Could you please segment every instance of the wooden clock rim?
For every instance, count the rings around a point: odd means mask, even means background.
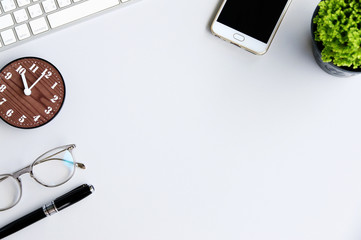
[[[3,121],[4,122],[13,127],[20,129],[33,129],[41,127],[47,124],[53,120],[58,114],[61,110],[64,104],[66,96],[66,87],[64,79],[61,73],[55,65],[50,62],[42,58],[38,57],[29,56],[27,57],[22,57],[14,60],[8,63],[3,67],[0,69],[0,73],[7,67],[13,63],[24,59],[37,59],[45,62],[49,64],[55,69],[56,69],[59,74],[60,77],[64,87],[64,95],[63,100],[58,110],[53,116],[53,117],[46,122],[40,125],[32,127],[26,127],[26,128],[14,125],[8,122],[1,116],[0,117]]]

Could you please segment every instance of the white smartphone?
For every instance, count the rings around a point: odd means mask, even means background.
[[[291,0],[278,0],[274,1],[266,0],[224,0],[212,24],[211,29],[213,34],[223,39],[249,51],[255,54],[261,55],[266,53],[291,2]]]

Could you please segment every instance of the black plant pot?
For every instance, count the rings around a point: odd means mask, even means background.
[[[361,73],[361,68],[354,69],[350,67],[339,67],[335,65],[331,62],[324,62],[321,58],[321,52],[324,47],[321,42],[316,42],[315,39],[315,35],[314,33],[317,27],[317,25],[313,23],[313,19],[317,14],[319,10],[319,6],[318,5],[314,12],[311,21],[311,26],[312,44],[312,48],[314,57],[318,65],[326,72],[334,76],[341,77],[350,77]]]

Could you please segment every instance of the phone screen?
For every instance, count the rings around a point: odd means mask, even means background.
[[[247,0],[243,1],[237,0],[227,0],[217,20],[217,21],[238,31],[254,38],[265,43],[267,43],[288,1],[286,0],[278,0],[274,1],[268,0]]]

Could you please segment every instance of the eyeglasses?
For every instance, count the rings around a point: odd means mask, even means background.
[[[11,208],[17,204],[20,200],[22,195],[22,185],[19,177],[24,174],[29,173],[34,180],[46,187],[56,187],[65,183],[73,177],[76,167],[83,169],[85,169],[85,165],[74,161],[72,151],[76,146],[73,144],[58,147],[46,152],[40,156],[30,165],[17,171],[12,174],[0,174],[0,212]]]

